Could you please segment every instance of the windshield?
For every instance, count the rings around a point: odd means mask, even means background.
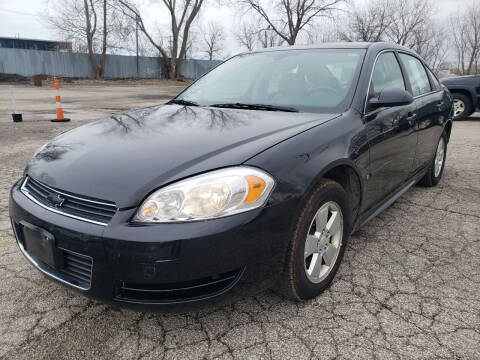
[[[234,57],[219,66],[201,78],[179,95],[176,99],[201,105],[230,104],[258,104],[292,108],[300,111],[329,113],[345,111],[348,107],[352,98],[365,50],[361,49],[309,49],[307,50],[293,50],[243,54]]]

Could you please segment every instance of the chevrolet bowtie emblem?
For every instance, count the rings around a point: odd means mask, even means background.
[[[63,204],[65,200],[63,197],[58,194],[50,194],[47,196],[47,200],[55,207],[61,207]]]

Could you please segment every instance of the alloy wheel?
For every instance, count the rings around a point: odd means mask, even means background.
[[[453,104],[454,102],[454,117],[457,118],[463,114],[465,110],[465,104],[462,100],[458,99],[454,99]]]
[[[318,283],[326,278],[333,268],[337,260],[342,245],[343,229],[343,215],[340,207],[336,202],[330,201],[320,207],[310,225],[308,233],[305,241],[304,260],[304,268],[308,279],[314,283]]]

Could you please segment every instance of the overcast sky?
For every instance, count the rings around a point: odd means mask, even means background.
[[[59,34],[50,28],[42,21],[41,14],[45,12],[46,6],[46,0],[0,0],[0,36],[4,36],[11,37],[16,36],[28,38],[58,40],[62,40]],[[220,19],[225,25],[227,33],[227,42],[226,47],[228,53],[232,54],[241,50],[232,35],[233,28],[232,24],[238,23],[235,18],[235,12],[226,7],[215,6],[203,8],[202,18],[207,21],[213,19]],[[432,0],[437,9],[436,17],[441,18],[447,18],[450,13],[455,12],[473,1],[480,1],[478,0]],[[366,0],[355,0],[360,3]],[[152,10],[147,12],[152,14]]]

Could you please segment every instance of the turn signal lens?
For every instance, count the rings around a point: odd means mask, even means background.
[[[144,206],[143,206],[141,210],[142,212],[142,216],[146,217],[144,218],[149,218],[153,216],[158,210],[158,206],[156,202],[152,201],[150,201]]]
[[[210,172],[177,182],[153,193],[144,201],[134,218],[133,222],[163,222],[192,221],[222,217],[254,209],[263,206],[273,189],[274,181],[270,175],[258,169],[246,167],[235,167]]]
[[[243,201],[246,203],[254,201],[258,199],[266,188],[266,184],[264,180],[263,180],[259,177],[253,175],[249,175],[245,177],[248,183],[249,189],[248,188],[248,193],[246,199]]]

